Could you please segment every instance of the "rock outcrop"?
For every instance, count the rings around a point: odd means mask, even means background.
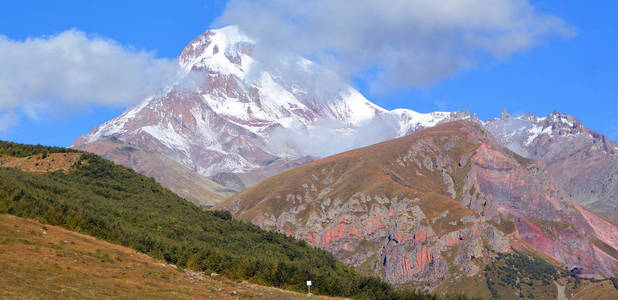
[[[393,283],[419,281],[435,284],[450,277],[471,276],[477,274],[493,255],[523,248],[540,253],[555,263],[570,268],[578,268],[580,276],[597,278],[613,276],[618,267],[616,253],[617,227],[575,204],[561,187],[532,160],[520,156],[501,145],[479,124],[467,121],[448,122],[404,137],[319,160],[272,177],[233,196],[217,207],[229,210],[238,218],[303,239],[313,245],[330,251],[339,259],[366,272],[374,273]]]
[[[540,118],[530,114],[517,117],[505,117],[488,121],[485,126],[496,138],[499,142],[520,155],[536,160],[539,166],[548,172],[557,184],[570,194],[576,202],[584,207],[612,220],[618,223],[618,144],[610,140],[603,135],[589,129],[571,115],[558,112],[554,112],[548,116]]]

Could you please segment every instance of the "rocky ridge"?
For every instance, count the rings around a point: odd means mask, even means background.
[[[328,250],[348,264],[380,276],[393,283],[425,282],[433,286],[448,278],[478,275],[484,264],[491,262],[494,253],[506,253],[514,250],[531,251],[584,277],[600,278],[613,276],[617,270],[618,228],[574,203],[566,192],[532,160],[520,156],[504,147],[477,123],[465,121],[448,122],[404,137],[319,160],[272,177],[233,196],[217,207],[229,210],[240,219],[252,222],[265,229],[271,229],[303,239],[315,246]]]
[[[618,221],[618,144],[610,140],[605,136],[589,129],[571,115],[557,112],[541,118],[531,114],[513,117],[504,112],[502,118],[488,121],[485,126],[496,138],[499,142],[520,155],[537,161],[538,165],[549,173],[556,182],[572,196],[575,201],[583,206],[616,222]]]

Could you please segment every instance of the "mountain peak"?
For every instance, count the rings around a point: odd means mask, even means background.
[[[213,176],[222,173],[244,174],[245,184],[251,184],[272,174],[271,168],[278,169],[293,166],[296,160],[306,161],[306,157],[321,157],[409,134],[423,128],[431,127],[448,120],[470,118],[469,114],[445,112],[421,113],[406,109],[387,110],[374,104],[333,72],[302,57],[290,58],[281,62],[290,72],[258,60],[253,54],[256,46],[253,39],[244,34],[236,25],[207,31],[190,42],[181,53],[179,63],[186,72],[185,76],[162,93],[148,98],[119,116],[94,129],[87,135],[76,140],[74,146],[88,149],[131,167],[138,167],[135,162],[104,148],[98,150],[85,146],[101,139],[113,138],[118,143],[150,153],[160,154],[186,167],[189,171],[205,176]],[[150,174],[165,183],[166,174]]]
[[[242,67],[242,55],[251,56],[253,49],[254,41],[242,32],[238,26],[232,25],[217,29],[206,30],[199,36],[190,42],[181,53],[179,61],[180,65],[187,71],[194,71],[207,69],[211,71],[215,71],[236,74],[241,70],[237,68]]]
[[[502,119],[506,119],[510,118],[510,117],[509,113],[508,113],[506,108],[504,108],[502,112],[501,117]]]

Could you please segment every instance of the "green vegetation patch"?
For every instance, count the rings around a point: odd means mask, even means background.
[[[46,157],[48,153],[78,153],[82,151],[80,151],[68,148],[38,145],[28,145],[16,143],[5,141],[0,141],[0,156],[4,156],[4,155],[16,157],[26,157],[40,154],[44,154],[42,158]]]
[[[526,217],[529,221],[539,226],[541,230],[546,236],[553,240],[557,239],[555,232],[560,232],[565,230],[569,228],[574,231],[575,231],[571,224],[564,222],[558,222],[547,220],[545,220],[533,217]]]
[[[593,241],[594,246],[595,245],[604,252],[609,255],[613,257],[614,259],[618,260],[618,251],[612,247],[600,240],[595,238]]]
[[[570,276],[566,271],[557,269],[552,265],[544,260],[534,256],[530,256],[517,251],[507,254],[502,254],[498,253],[495,261],[487,265],[484,270],[484,274],[488,288],[494,298],[507,297],[515,292],[521,298],[556,298],[557,294],[556,288],[553,282],[561,278]]]

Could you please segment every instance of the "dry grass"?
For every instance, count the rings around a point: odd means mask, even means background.
[[[58,171],[68,171],[79,159],[82,153],[50,153],[44,159],[42,154],[25,157],[20,157],[4,156],[0,157],[0,167],[16,168],[26,172],[40,173],[44,173]]]
[[[605,280],[600,282],[588,282],[584,284],[583,288],[577,290],[577,292],[573,294],[573,299],[582,300],[613,300],[618,299],[618,292],[613,285],[609,280]],[[571,294],[566,297],[570,298]]]
[[[461,276],[456,279],[451,277],[446,280],[442,281],[436,288],[434,292],[439,295],[447,295],[455,291],[456,291],[469,297],[472,297],[484,299],[491,299],[491,294],[485,282],[485,278],[481,275],[477,275],[471,277],[465,276]]]
[[[326,299],[322,297],[307,297],[306,295],[242,282],[235,282],[224,278],[205,276],[201,273],[181,270],[130,249],[98,240],[92,237],[69,231],[59,227],[44,225],[32,220],[1,214],[0,219],[0,299],[248,299]]]

